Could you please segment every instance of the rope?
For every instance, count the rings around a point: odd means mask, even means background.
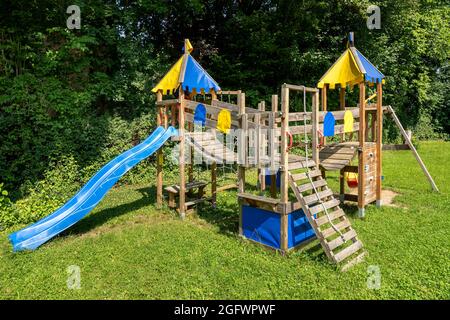
[[[310,169],[308,165],[308,142],[309,144],[306,128],[306,89],[307,88],[303,87],[303,112],[304,110],[303,118],[304,126],[305,152],[306,170],[307,168],[306,174],[313,188],[313,190],[316,196],[318,201],[322,206],[329,222],[332,228],[337,232],[345,243],[345,239],[343,235],[340,231],[332,222],[327,209],[324,203],[320,198],[317,189],[314,184],[311,176],[310,175]]]

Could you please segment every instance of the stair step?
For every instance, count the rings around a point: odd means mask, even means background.
[[[302,173],[292,174],[294,181],[305,180],[303,179],[308,179],[306,172],[305,172]],[[322,175],[320,174],[322,174],[320,170],[314,170],[309,172],[309,176],[312,178],[317,177]]]
[[[345,213],[340,207],[338,210],[331,212],[328,213],[329,216],[331,221],[333,221],[333,220],[343,216],[345,215]],[[314,220],[318,226],[320,226],[328,222],[329,222],[328,218],[324,213],[324,215]]]
[[[334,256],[336,263],[338,263],[342,261],[350,256],[359,250],[363,247],[361,242],[358,240],[351,245],[337,253]]]
[[[355,230],[353,229],[351,229],[351,230],[343,234],[343,236],[345,240],[343,240],[341,236],[339,236],[336,238],[332,240],[327,243],[330,250],[333,250],[346,242],[356,237],[357,235]]]
[[[310,208],[310,212],[312,216],[313,215],[326,210],[324,209],[330,209],[339,205],[340,203],[340,201],[334,198],[331,200],[327,201],[322,204],[319,204],[314,206]]]
[[[336,224],[335,225],[336,228],[342,232],[342,230],[351,226],[350,222],[346,217],[345,220],[342,221]],[[327,238],[336,233],[335,229],[331,227],[328,228],[322,231],[322,234],[324,238]]]
[[[340,201],[333,197],[333,193],[331,189],[327,187],[327,181],[321,177],[321,171],[316,168],[309,172],[309,176],[318,180],[297,185],[296,181],[309,179],[306,172],[294,174],[289,171],[289,184],[302,208],[310,221],[315,233],[329,260],[336,264],[349,258],[348,260],[363,247],[362,243],[357,239],[357,235],[355,230],[351,228],[350,222],[345,215],[345,212],[339,207]],[[363,254],[359,254],[359,256],[347,263],[343,270],[362,260]],[[302,167],[298,164],[306,161],[299,161],[289,164],[289,169],[292,170]],[[313,190],[312,194],[303,195],[302,193]],[[335,221],[334,228],[328,225],[329,223]],[[328,241],[327,240],[330,236],[336,237]],[[334,254],[333,250],[338,250],[343,249],[338,252]],[[339,232],[343,233],[343,237],[338,235]],[[315,188],[317,192],[313,192]],[[343,248],[345,245],[349,245]]]
[[[326,180],[322,179],[320,180],[314,181],[313,183],[309,182],[305,184],[298,186],[297,187],[298,192],[301,193],[313,189],[313,184],[315,188],[323,187],[323,186],[327,185],[327,184]]]
[[[306,160],[301,161],[302,160],[294,162],[288,164],[288,170],[293,170],[305,168],[310,167],[315,167],[316,165],[315,161],[310,160],[306,161]]]
[[[305,203],[308,205],[319,201],[319,199],[322,200],[328,197],[333,195],[333,191],[330,189],[326,189],[326,190],[318,192],[316,195],[314,192],[314,194],[306,196],[304,198]]]

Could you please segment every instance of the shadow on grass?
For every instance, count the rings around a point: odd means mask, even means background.
[[[354,218],[357,218],[358,216],[358,206],[354,203],[345,202],[343,205],[341,202],[340,206],[347,216]]]
[[[133,211],[138,210],[143,207],[156,202],[156,186],[151,186],[138,189],[136,191],[140,192],[142,196],[138,199],[132,202],[125,203],[120,205],[104,209],[90,214],[84,218],[71,228],[61,233],[61,236],[69,235],[77,235],[85,233],[99,226],[104,225],[108,221],[114,218],[128,213]]]
[[[196,213],[198,217],[202,218],[209,223],[219,228],[219,232],[229,235],[236,236],[238,232],[239,222],[239,206],[237,200],[237,193],[234,191],[225,191],[227,194],[224,196],[219,196],[215,207],[208,203],[199,206]],[[229,199],[231,194],[234,199],[234,202]]]

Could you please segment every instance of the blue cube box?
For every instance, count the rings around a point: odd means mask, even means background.
[[[250,239],[276,249],[281,249],[281,215],[278,213],[246,205],[242,205],[242,228],[243,236]],[[314,237],[315,235],[314,231],[308,221],[301,208],[300,210],[294,211],[288,214],[288,249],[291,249]]]

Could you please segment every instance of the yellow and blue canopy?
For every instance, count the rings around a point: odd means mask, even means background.
[[[370,84],[380,83],[378,82],[384,83],[385,76],[363,55],[353,46],[353,41],[351,38],[350,42],[350,46],[321,78],[317,86],[318,88],[322,88],[327,84],[332,90],[337,85],[344,88],[348,85],[351,86],[358,84],[364,81]]]
[[[212,90],[216,92],[221,90],[217,83],[190,54],[193,49],[188,39],[185,40],[184,54],[171,68],[158,84],[151,91],[157,93],[160,89],[164,95],[172,93],[181,87],[183,90],[195,93],[207,93]]]

